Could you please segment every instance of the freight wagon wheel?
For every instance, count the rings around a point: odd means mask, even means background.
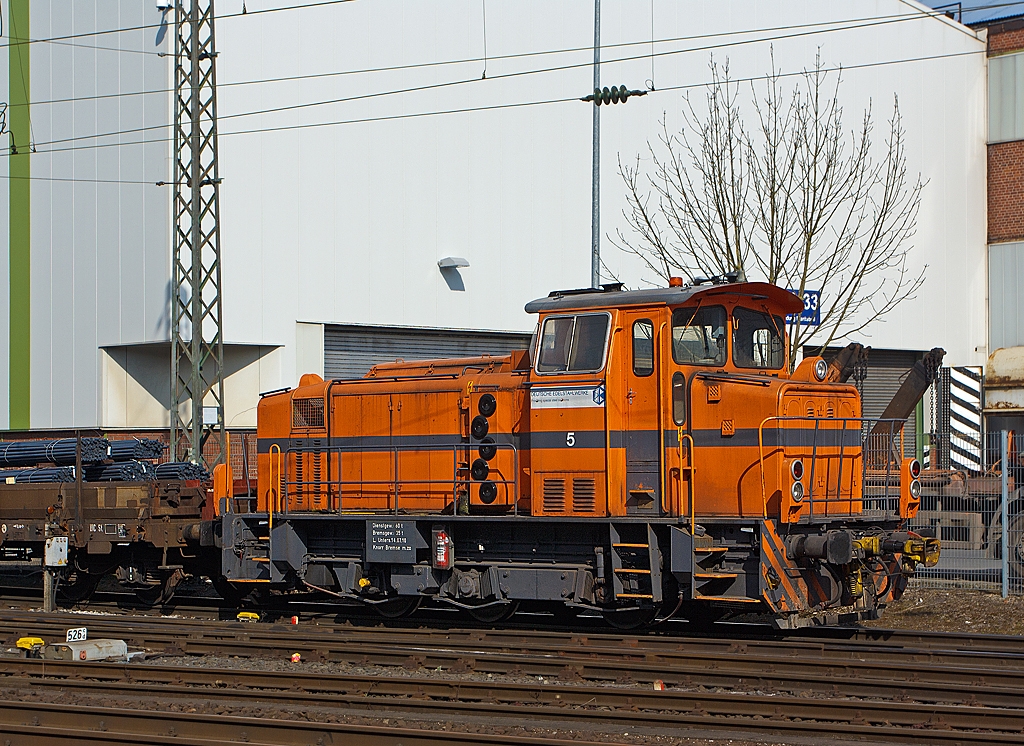
[[[155,585],[133,588],[136,599],[143,605],[148,606],[154,606],[160,601],[163,595],[164,585],[161,583]]]
[[[395,619],[404,617],[410,615],[418,609],[422,600],[421,596],[414,596],[410,597],[401,597],[372,605],[382,617],[389,619]]]
[[[495,623],[504,621],[510,618],[518,611],[519,605],[519,600],[514,600],[503,604],[489,605],[482,608],[469,610],[469,615],[478,622],[485,623]]]
[[[601,612],[605,620],[609,625],[617,629],[626,630],[640,629],[648,626],[653,623],[657,615],[657,607],[645,608],[607,609]]]

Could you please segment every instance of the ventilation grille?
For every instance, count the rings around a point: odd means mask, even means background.
[[[584,513],[590,514],[595,512],[596,504],[596,484],[594,478],[573,478],[572,499],[573,513],[577,514]]]
[[[565,484],[566,480],[562,478],[545,478],[543,484],[543,509],[544,513],[565,513]]]
[[[322,428],[325,426],[324,409],[324,400],[320,398],[311,398],[307,399],[293,399],[293,408],[292,427],[303,428]]]

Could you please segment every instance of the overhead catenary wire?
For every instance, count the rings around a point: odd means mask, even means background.
[[[404,94],[481,82],[480,78],[474,77],[398,89],[343,97],[219,115],[219,121],[239,118],[363,100],[385,96]],[[769,37],[732,41],[695,47],[657,52],[656,56],[663,57],[708,51],[755,43],[781,41],[815,34],[860,29],[910,20],[920,20],[923,15],[900,15],[854,25],[847,25],[821,30],[805,30]],[[85,140],[139,133],[169,128],[171,124],[160,124],[135,128],[36,142],[36,148]],[[580,62],[528,70],[523,70],[493,75],[485,80],[491,81],[591,67],[592,62]],[[644,52],[640,54],[606,60],[606,65],[647,59],[649,55]],[[846,70],[865,66],[846,66]],[[63,149],[51,149],[47,152],[59,152]],[[276,131],[273,127],[265,131]],[[954,54],[944,56],[957,56],[959,52]]]
[[[831,30],[845,30],[854,29],[865,22],[886,21],[898,22],[916,20],[928,17],[944,17],[943,13],[922,11],[916,14],[905,13],[787,25],[717,32],[659,39],[654,38],[654,19],[652,6],[652,32],[649,40],[603,44],[602,50],[651,44],[652,76],[655,54],[653,45],[686,41],[762,33],[804,28],[815,28],[846,24],[842,27]],[[342,76],[429,68],[439,66],[460,65],[482,61],[478,57],[349,70],[334,71],[249,80],[220,82],[218,88],[276,83]],[[35,106],[145,95],[174,93],[172,88],[121,92],[35,101],[14,106],[30,105]],[[592,46],[582,47],[571,47],[487,56],[485,33],[484,66],[485,71],[487,61],[503,60],[560,54],[592,51]],[[776,40],[772,37],[746,40],[743,44]],[[1002,3],[988,6],[979,6],[975,9],[1004,7],[1015,3]],[[393,95],[404,90],[380,92],[372,95]],[[134,30],[142,27],[131,27],[123,30]],[[37,41],[49,41],[53,39],[43,39]],[[155,125],[161,127],[171,125]]]
[[[156,24],[144,24],[133,26],[99,30],[41,38],[7,37],[11,40],[6,43],[0,43],[0,48],[21,44],[30,44],[47,43],[114,34],[157,29],[167,24],[166,21]],[[256,10],[249,10],[245,13],[240,12],[223,14],[218,14],[215,19],[222,20],[286,11],[303,10],[325,6],[346,4],[356,0],[322,0],[315,2]]]
[[[569,97],[507,103],[484,106],[473,106],[442,110],[398,114],[265,127],[219,132],[219,137],[225,137],[358,124],[487,111],[574,102],[578,102],[578,97]],[[894,65],[986,54],[985,49],[961,52],[948,53],[825,68],[821,72],[839,72]],[[126,142],[96,143],[59,148],[39,149],[39,154],[45,154],[170,142],[172,138],[150,138]],[[655,93],[703,88],[713,83],[709,81],[697,82],[659,88]],[[764,74],[730,79],[732,83],[755,82],[764,79]],[[782,78],[804,75],[803,71],[778,74]],[[8,157],[3,152],[0,157]]]

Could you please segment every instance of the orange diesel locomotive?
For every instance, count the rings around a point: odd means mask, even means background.
[[[373,606],[388,617],[412,612],[425,598],[453,605],[484,621],[500,621],[524,602],[600,611],[614,624],[634,627],[665,613],[706,620],[730,612],[769,611],[792,623],[798,612],[826,612],[846,606],[867,617],[901,594],[916,565],[936,562],[939,543],[905,528],[918,509],[918,462],[902,456],[902,422],[876,423],[869,437],[857,390],[819,357],[806,358],[789,374],[784,319],[803,310],[799,298],[771,284],[712,281],[685,285],[674,277],[669,287],[625,292],[619,286],[556,292],[525,307],[540,318],[530,350],[507,355],[378,365],[360,380],[330,381],[304,374],[297,389],[263,395],[258,408],[258,478],[255,494],[227,495],[230,477],[218,479],[223,579],[237,589],[312,590]]]

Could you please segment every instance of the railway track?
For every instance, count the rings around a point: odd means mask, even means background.
[[[522,744],[526,746],[579,746],[580,741],[546,737],[460,732],[451,730],[381,726],[353,723],[312,723],[308,721],[200,713],[172,713],[140,709],[5,701],[0,703],[0,733],[13,737],[6,740],[21,746],[49,746],[60,743],[94,746],[114,746],[143,743],[159,746],[217,746],[231,742],[241,742],[257,746],[276,746],[344,744],[348,746],[380,746],[399,743],[420,746],[472,746],[492,744],[499,746]]]
[[[632,688],[537,682],[528,684],[466,680],[448,681],[422,676],[390,677],[311,673],[273,673],[235,669],[90,663],[60,663],[31,660],[3,660],[0,665],[5,700],[20,699],[33,703],[27,712],[60,720],[53,710],[66,710],[68,700],[80,708],[83,699],[104,702],[131,701],[144,712],[152,701],[165,708],[175,702],[192,704],[215,703],[224,717],[234,711],[251,712],[255,707],[266,714],[263,730],[276,729],[276,735],[245,731],[248,740],[272,743],[311,743],[307,738],[323,724],[306,725],[300,734],[280,729],[274,718],[292,719],[300,714],[330,723],[353,717],[400,718],[421,723],[452,719],[465,725],[492,724],[500,736],[503,724],[513,721],[532,728],[576,729],[598,733],[630,732],[652,736],[703,733],[749,737],[753,733],[792,738],[837,731],[854,738],[874,742],[962,745],[1024,743],[1024,710],[960,705],[909,706],[900,702],[674,690],[656,691]],[[230,737],[221,723],[224,740],[240,740],[240,725],[230,724]],[[49,708],[39,702],[48,698],[61,698]],[[116,729],[113,716],[104,727]],[[173,725],[177,738],[186,734]],[[107,706],[91,710],[118,710]]]
[[[395,669],[541,677],[594,683],[649,684],[659,680],[670,686],[689,688],[702,687],[806,696],[877,697],[937,704],[976,703],[993,707],[1017,706],[1024,687],[1024,656],[976,648],[964,650],[906,646],[872,641],[746,640],[511,632],[486,632],[479,630],[420,630],[334,626],[250,625],[187,621],[165,618],[78,615],[45,615],[9,611],[0,622],[0,638],[9,643],[26,634],[59,639],[67,627],[86,624],[95,636],[122,637],[135,647],[163,655],[257,657],[283,660],[298,652],[305,660]]]
[[[1010,639],[993,636],[974,638],[915,633],[906,635],[869,630],[841,638],[726,639],[714,636],[590,634],[547,631],[370,627],[333,624],[247,624],[138,615],[52,614],[6,608],[0,620],[0,635],[9,643],[25,633],[52,639],[71,626],[88,625],[91,636],[117,636],[159,655],[195,663],[204,656],[264,658],[279,664],[298,651],[311,665],[272,671],[186,665],[61,664],[14,658],[0,659],[0,686],[10,696],[59,691],[110,702],[122,697],[149,698],[154,703],[208,698],[244,712],[257,701],[287,716],[293,708],[321,707],[328,700],[340,718],[355,714],[377,718],[400,710],[409,719],[436,722],[450,717],[478,723],[511,718],[540,728],[570,725],[618,732],[619,727],[671,733],[698,731],[743,737],[770,732],[786,739],[826,731],[879,742],[954,744],[1024,743],[1024,710],[1019,709],[1024,685],[1024,656]],[[650,684],[662,680],[666,691],[656,691]],[[57,714],[45,721],[59,727]]]
[[[720,640],[731,646],[739,640],[751,645],[766,642],[772,645],[801,641],[862,644],[866,643],[941,651],[968,652],[994,656],[1005,654],[1024,656],[1024,636],[975,634],[855,627],[808,627],[790,630],[777,630],[766,624],[748,623],[721,623],[698,629],[683,620],[670,620],[651,629],[617,634],[598,617],[578,617],[570,624],[543,614],[520,614],[501,624],[502,633],[532,638],[548,634],[558,641],[569,634],[624,640],[635,647],[635,640],[642,639],[649,645],[663,639],[669,646],[681,641],[711,645]],[[426,608],[410,618],[387,620],[360,606],[297,602],[259,610],[265,621],[284,623],[294,615],[323,629],[385,626],[397,635],[405,631],[419,635],[472,635],[482,631],[494,637],[494,627],[445,610]],[[127,595],[104,594],[86,605],[70,607],[62,613],[100,618],[104,615],[149,619],[169,619],[175,624],[210,622],[233,622],[239,610],[216,598],[205,597],[176,600],[169,606],[148,606]],[[40,599],[30,596],[0,597],[0,617],[27,612],[38,618]]]

